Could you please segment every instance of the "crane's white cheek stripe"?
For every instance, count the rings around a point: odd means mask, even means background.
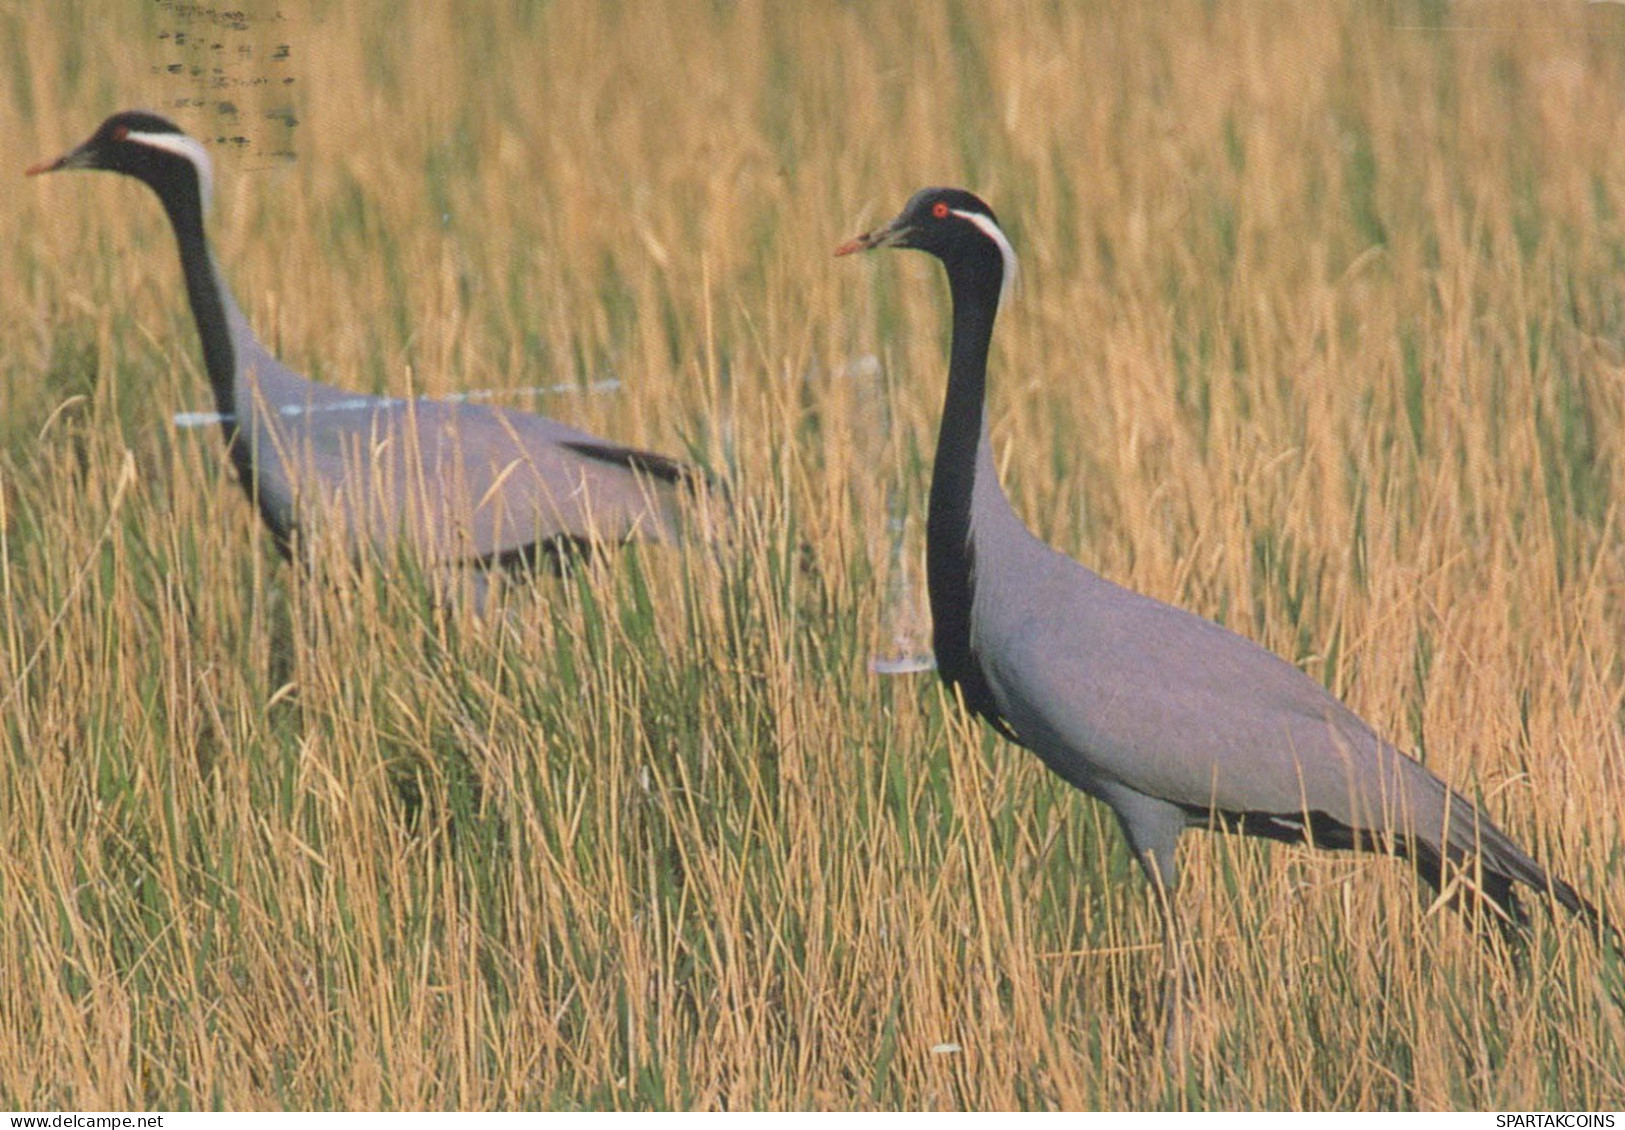
[[[999,249],[1003,263],[1003,274],[1000,297],[1001,304],[1010,292],[1019,270],[1019,265],[1014,251],[1006,236],[992,219],[980,213],[964,211],[955,209],[954,214],[973,223],[996,244]]]
[[[212,166],[206,150],[200,142],[184,134],[131,131],[126,134],[126,140],[183,157],[192,163],[197,173],[203,209],[207,213],[212,197]]]

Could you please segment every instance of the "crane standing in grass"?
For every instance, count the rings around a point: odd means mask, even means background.
[[[1135,856],[1160,896],[1172,970],[1178,968],[1177,921],[1172,909],[1177,839],[1189,827],[1213,827],[1276,840],[1339,849],[1378,849],[1406,858],[1436,891],[1450,887],[1460,903],[1487,901],[1505,924],[1525,921],[1512,890],[1517,883],[1547,894],[1618,944],[1617,934],[1571,885],[1547,872],[1466,799],[1386,740],[1317,683],[1278,656],[1208,620],[1113,584],[1044,544],[1017,518],[997,478],[984,406],[988,349],[1003,290],[1016,271],[1015,254],[989,206],[968,191],[936,188],[919,191],[893,222],[841,245],[836,255],[887,247],[926,250],[945,266],[953,305],[949,376],[928,503],[928,581],[937,663],[943,680],[1002,734],[1034,751],[1057,775],[1112,808]]]
[[[460,565],[508,565],[567,549],[616,544],[636,538],[673,541],[683,532],[684,497],[706,482],[703,473],[682,461],[613,444],[544,417],[468,403],[361,395],[308,380],[283,366],[255,336],[219,271],[204,231],[213,171],[205,147],[159,115],[138,111],[113,114],[87,141],[56,160],[32,166],[28,175],[75,168],[112,170],[141,180],[158,195],[178,240],[182,270],[212,389],[239,480],[286,556],[322,522],[331,522],[350,554],[408,544],[431,570]]]

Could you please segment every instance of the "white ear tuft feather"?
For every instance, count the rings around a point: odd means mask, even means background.
[[[189,136],[179,133],[157,133],[132,130],[126,134],[125,140],[168,152],[189,160],[195,168],[198,180],[202,209],[206,215],[209,210],[212,199],[212,165],[206,150],[202,144]]]
[[[1000,294],[1000,304],[1002,305],[1010,293],[1019,273],[1019,264],[1012,245],[997,224],[988,216],[981,213],[955,209],[954,214],[973,223],[995,242],[1000,251],[1003,264],[1003,275]]]

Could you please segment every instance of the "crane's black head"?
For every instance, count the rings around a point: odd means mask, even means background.
[[[42,162],[26,169],[26,175],[32,176],[63,169],[102,169],[126,174],[149,184],[168,204],[195,189],[200,203],[206,209],[211,191],[212,168],[204,147],[165,118],[147,111],[124,111],[109,117],[87,141],[53,161]]]
[[[991,208],[976,195],[958,188],[926,188],[915,193],[900,214],[890,223],[844,243],[836,251],[837,256],[886,247],[921,249],[941,259],[953,275],[956,271],[974,269],[998,269],[1001,291],[1015,278],[1017,267],[1016,257]]]

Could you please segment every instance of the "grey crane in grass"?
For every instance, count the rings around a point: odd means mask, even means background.
[[[1112,583],[1039,541],[1015,514],[998,480],[984,407],[989,346],[1002,292],[1017,268],[1013,250],[989,205],[963,189],[931,188],[918,192],[891,223],[841,245],[836,255],[887,247],[926,250],[945,266],[953,305],[949,374],[929,496],[927,562],[936,659],[941,678],[1000,733],[1035,752],[1060,778],[1109,805],[1159,898],[1170,941],[1178,926],[1169,901],[1176,884],[1175,844],[1185,828],[1208,827],[1316,847],[1381,850],[1408,859],[1426,882],[1462,903],[1488,901],[1503,924],[1526,921],[1513,893],[1515,883],[1546,893],[1618,945],[1618,935],[1570,884],[1549,874],[1470,802],[1377,733],[1319,684],[1268,650],[1203,618]]]
[[[686,505],[682,498],[707,480],[695,467],[668,457],[617,445],[537,415],[463,402],[361,395],[306,379],[280,363],[255,336],[219,270],[206,235],[204,218],[211,196],[212,165],[204,146],[160,115],[129,110],[109,117],[87,141],[55,160],[30,167],[28,176],[63,169],[104,169],[134,177],[155,191],[172,225],[209,379],[238,479],[286,556],[317,522],[328,521],[352,554],[408,544],[426,566],[510,565],[567,549],[612,545],[631,539],[674,540],[682,533]]]

